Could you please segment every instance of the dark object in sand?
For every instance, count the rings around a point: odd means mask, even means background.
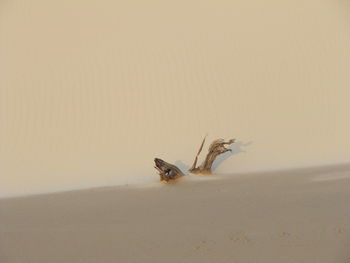
[[[230,140],[226,142],[222,139],[218,139],[212,142],[212,143],[209,148],[209,150],[205,159],[201,165],[197,167],[196,167],[199,154],[201,153],[206,138],[204,138],[201,145],[199,150],[195,158],[194,162],[192,166],[189,170],[189,172],[197,174],[211,174],[211,168],[213,163],[217,157],[219,155],[232,150],[225,147],[225,145],[229,145],[234,143],[236,139],[230,139]]]
[[[228,151],[233,151],[225,147],[225,145],[229,145],[235,142],[235,139],[231,139],[226,142],[222,139],[217,139],[210,145],[209,150],[205,159],[200,166],[196,167],[198,159],[198,157],[201,152],[206,139],[204,138],[201,145],[199,150],[195,158],[194,162],[192,166],[189,170],[189,172],[197,174],[211,174],[211,168],[214,162],[218,155],[222,154]],[[168,182],[179,178],[185,175],[183,173],[179,168],[172,164],[168,163],[161,159],[155,157],[155,167],[158,171],[160,176],[160,181]]]
[[[173,180],[174,180],[184,176],[184,175],[180,169],[174,165],[171,164],[166,162],[161,159],[157,158],[154,159],[155,164],[155,168],[158,170],[160,177],[160,181],[170,182],[168,181]]]

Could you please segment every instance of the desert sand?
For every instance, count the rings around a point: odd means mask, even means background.
[[[175,263],[182,262],[201,263],[205,262],[232,263],[272,263],[350,263],[350,212],[349,201],[350,165],[339,165],[304,169],[250,174],[220,175],[198,177],[190,176],[175,184],[145,184],[94,189],[0,200],[0,263],[67,263],[126,262]]]
[[[1,0],[0,8],[0,263],[60,263],[159,262],[290,263],[350,263],[350,225],[350,165],[336,165],[350,161],[349,85],[350,51],[350,6],[347,0],[180,0],[176,1],[142,0],[55,0]],[[157,157],[185,169],[192,163],[203,136],[208,133],[208,142],[218,138],[237,139],[230,154],[220,157],[213,168],[218,175],[207,177],[186,176],[179,184],[160,185],[152,160]]]
[[[1,0],[0,8],[0,197],[6,197],[113,185],[156,181],[152,161],[156,156],[172,163],[179,161],[190,166],[204,135],[208,133],[208,142],[218,138],[237,138],[233,156],[228,158],[217,167],[216,172],[226,174],[306,166],[313,166],[350,161],[349,87],[350,49],[350,6],[347,0],[182,0],[175,1],[143,0],[52,0]]]

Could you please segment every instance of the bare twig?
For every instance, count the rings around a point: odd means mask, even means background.
[[[206,136],[205,136],[200,147],[198,152],[195,158],[194,162],[192,166],[189,170],[190,171],[192,171],[196,169],[197,161],[198,161],[198,157],[201,152],[206,139]]]
[[[235,139],[232,139],[226,142],[222,139],[218,139],[216,140],[210,145],[208,153],[203,163],[198,167],[196,167],[198,156],[202,149],[205,139],[204,139],[201,146],[199,151],[196,157],[193,166],[188,170],[192,173],[194,173],[211,174],[211,170],[213,162],[214,162],[218,155],[222,154],[228,151],[232,151],[229,149],[225,148],[225,145],[229,145],[235,142]]]

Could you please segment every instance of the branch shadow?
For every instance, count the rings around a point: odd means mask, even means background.
[[[219,167],[222,162],[234,155],[247,152],[241,147],[246,147],[252,145],[253,143],[253,141],[248,141],[250,142],[245,143],[241,141],[238,141],[234,143],[227,149],[231,149],[231,151],[229,151],[223,154],[219,155],[215,161],[214,161],[212,169],[215,170]]]
[[[186,175],[188,174],[188,170],[190,169],[190,166],[184,163],[180,160],[178,160],[173,164],[176,166]]]

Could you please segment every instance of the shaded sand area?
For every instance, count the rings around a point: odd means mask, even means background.
[[[350,263],[350,165],[333,166],[254,174],[238,174],[229,176],[189,177],[179,183],[166,185],[160,184],[137,186],[122,186],[0,200],[0,263],[46,263],[139,262],[193,262],[239,262],[318,263]]]

